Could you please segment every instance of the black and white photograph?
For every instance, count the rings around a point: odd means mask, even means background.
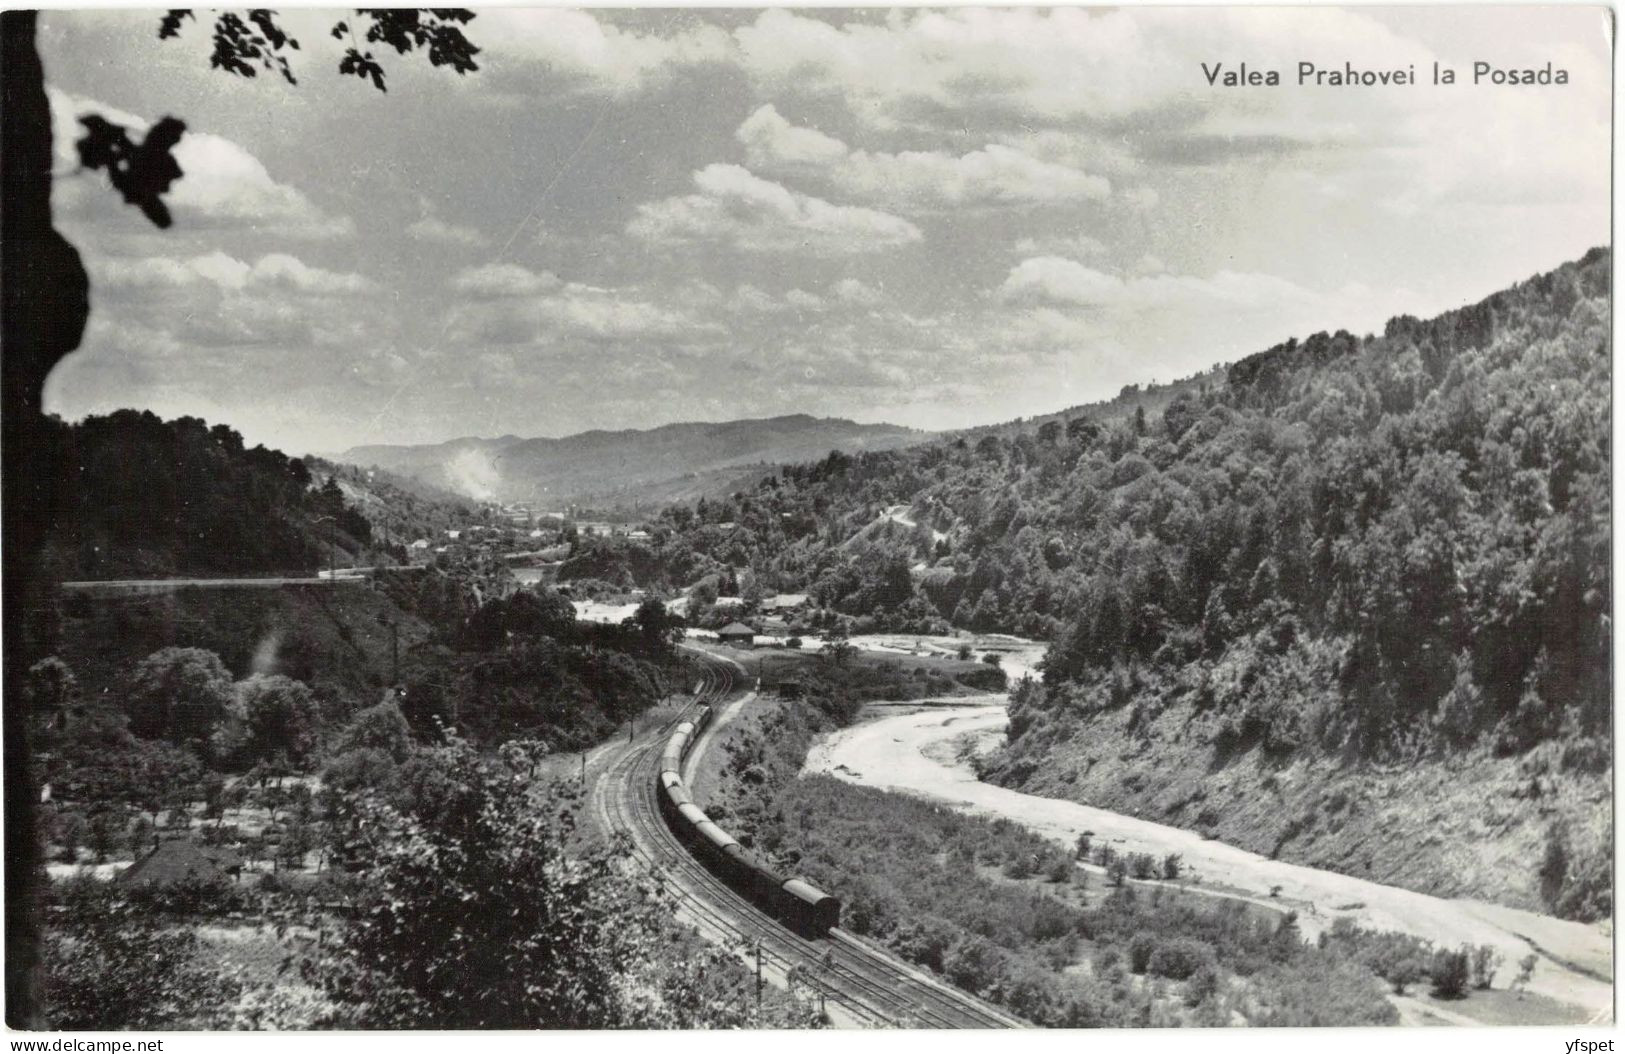
[[[1072,1043],[1209,1045],[1241,1029],[1319,1029],[1410,1049],[1484,1041],[1550,1054],[1614,1049],[1613,8],[1599,5],[1207,6],[68,9],[0,11],[0,351],[3,487],[5,1019],[14,1051],[237,1051],[236,1032],[479,1033],[533,1051],[537,1030],[776,1030],[818,1049],[877,1030],[1093,1030]],[[22,1047],[97,1033],[173,1045]]]

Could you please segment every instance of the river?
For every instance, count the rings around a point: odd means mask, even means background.
[[[1480,901],[1436,897],[1341,874],[1276,860],[1188,831],[1074,802],[1031,795],[979,781],[965,757],[965,748],[988,749],[1001,740],[1007,723],[1005,695],[989,695],[908,707],[874,707],[874,718],[821,739],[811,751],[802,772],[827,774],[856,784],[926,796],[970,813],[1006,817],[1071,846],[1084,831],[1124,852],[1179,853],[1185,866],[1182,880],[1192,889],[1298,911],[1303,932],[1311,939],[1338,917],[1348,917],[1361,926],[1411,933],[1445,946],[1491,944],[1503,955],[1500,983],[1510,979],[1519,960],[1534,950],[1541,957],[1528,989],[1574,1007],[1576,1022],[1612,1021],[1612,941],[1606,929]],[[899,654],[954,653],[962,639],[888,635],[852,638],[861,648]],[[1009,637],[977,639],[976,650],[996,650],[1012,678],[1033,670],[1043,646]]]

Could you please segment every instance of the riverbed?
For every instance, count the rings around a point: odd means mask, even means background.
[[[880,789],[925,796],[968,812],[1008,818],[1070,846],[1085,832],[1123,852],[1178,853],[1184,863],[1181,881],[1194,889],[1297,911],[1304,934],[1311,940],[1341,916],[1361,926],[1410,933],[1445,946],[1492,944],[1504,958],[1497,985],[1503,986],[1516,971],[1515,963],[1533,951],[1540,957],[1528,990],[1575,1007],[1575,1021],[1599,1023],[1612,1021],[1612,941],[1608,929],[1475,900],[1441,898],[1342,874],[1270,859],[1197,833],[1074,802],[1031,795],[979,781],[968,758],[1001,742],[1007,722],[1006,695],[992,695],[943,701],[901,713],[886,707],[880,716],[827,736],[814,745],[802,770]],[[871,650],[952,649],[960,642],[954,638],[913,638],[886,635],[853,641]],[[1014,678],[1031,671],[1041,653],[1040,645],[1002,637],[1001,664]]]

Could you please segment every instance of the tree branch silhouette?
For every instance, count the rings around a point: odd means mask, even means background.
[[[0,94],[5,114],[0,141],[0,356],[0,441],[3,445],[3,592],[4,598],[3,739],[6,878],[6,1021],[12,1028],[37,1028],[41,1023],[39,972],[41,896],[45,880],[38,827],[40,793],[28,736],[29,708],[24,687],[28,665],[52,652],[54,583],[40,560],[53,510],[62,504],[64,481],[49,478],[53,444],[60,442],[60,424],[42,413],[43,387],[53,367],[79,347],[90,314],[89,281],[79,253],[54,227],[50,201],[53,176],[52,117],[36,42],[38,11],[0,11]],[[83,167],[107,171],[113,189],[162,229],[174,221],[164,197],[184,174],[172,155],[186,124],[165,115],[137,141],[132,131],[97,114],[80,119],[86,134],[75,143]],[[433,67],[448,67],[460,75],[476,71],[478,50],[462,32],[475,15],[463,9],[357,9],[365,45],[392,48],[398,56],[421,51]],[[214,14],[210,67],[251,79],[263,69],[297,84],[288,56],[301,47],[267,8]],[[359,77],[386,91],[385,69],[368,47],[353,44],[338,64],[338,73]],[[158,38],[175,40],[195,17],[188,9],[171,9],[159,17]],[[350,33],[348,21],[334,26],[335,37]]]

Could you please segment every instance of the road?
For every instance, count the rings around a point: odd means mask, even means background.
[[[997,1028],[1022,1026],[1020,1021],[839,930],[820,938],[803,938],[757,908],[698,862],[668,827],[658,811],[655,794],[661,748],[678,718],[663,727],[645,731],[638,741],[598,756],[605,765],[591,786],[590,801],[594,817],[605,830],[626,833],[637,857],[657,872],[677,905],[677,915],[712,941],[744,956],[749,964],[759,963],[765,978],[782,987],[796,987],[819,996],[832,1023],[847,1027]],[[706,663],[700,699],[718,709],[727,704],[744,680],[733,665],[715,660]]]
[[[257,588],[273,589],[291,586],[314,586],[329,587],[366,581],[361,576],[347,576],[342,572],[333,578],[323,572],[317,577],[192,578],[65,581],[59,584],[64,591],[100,595],[125,595],[162,594],[189,589]]]

